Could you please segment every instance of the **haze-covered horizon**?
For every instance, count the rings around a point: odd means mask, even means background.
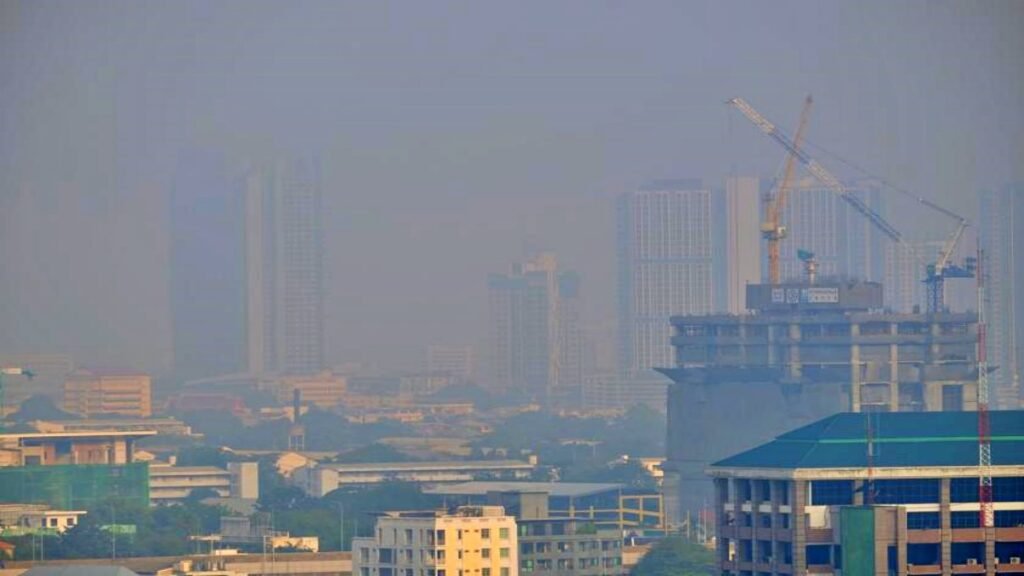
[[[164,373],[170,368],[168,201],[178,157],[191,153],[222,154],[230,175],[275,159],[316,156],[323,165],[326,363],[368,362],[389,370],[416,365],[428,344],[480,344],[486,322],[486,278],[538,247],[556,252],[562,267],[580,272],[586,304],[584,319],[596,338],[610,338],[615,320],[614,196],[657,178],[701,178],[717,186],[727,173],[773,177],[783,158],[781,150],[722,102],[739,95],[789,131],[806,93],[815,97],[808,138],[817,145],[903,187],[976,218],[978,192],[1024,179],[1024,5],[1016,2],[758,2],[360,3],[312,2],[4,2],[0,11],[0,353],[66,352],[82,364],[124,366]],[[944,238],[949,221],[901,213],[893,220],[916,236]],[[824,154],[820,160],[843,178],[859,174]]]

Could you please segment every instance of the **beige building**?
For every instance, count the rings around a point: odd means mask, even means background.
[[[87,417],[104,414],[114,414],[138,417],[148,417],[152,414],[151,395],[151,377],[141,372],[120,371],[77,370],[68,377],[64,385],[64,410]]]
[[[220,498],[234,498],[246,500],[256,500],[259,496],[258,466],[256,462],[230,462],[226,469],[213,466],[177,466],[165,464],[151,464],[149,468],[149,497],[153,504],[178,502],[186,500],[193,490],[204,489],[213,490]]]
[[[434,511],[384,513],[377,521],[374,537],[353,538],[352,576],[518,576],[518,547],[516,521],[499,506],[467,506],[459,508],[452,514]]]
[[[277,399],[281,404],[290,405],[293,399],[294,391],[298,390],[301,394],[302,403],[311,403],[320,408],[327,409],[333,408],[340,403],[346,392],[346,379],[330,372],[321,372],[313,375],[289,376],[280,378],[277,382],[276,393]]]

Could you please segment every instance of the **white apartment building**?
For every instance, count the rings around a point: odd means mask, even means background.
[[[353,576],[518,576],[518,547],[516,521],[499,506],[464,506],[451,513],[436,511],[394,512],[385,513],[377,519],[374,537],[353,538],[352,565]]]

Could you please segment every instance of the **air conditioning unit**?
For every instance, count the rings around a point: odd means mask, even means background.
[[[979,561],[975,558],[969,558],[967,559],[966,560],[966,564],[969,565],[977,565]]]
[[[1010,557],[1009,562],[1011,564],[1021,564],[1021,558],[1019,557]]]

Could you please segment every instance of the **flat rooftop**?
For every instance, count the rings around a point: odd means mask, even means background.
[[[514,460],[479,460],[477,461],[430,461],[408,462],[356,463],[321,463],[320,467],[333,469],[339,472],[361,472],[450,470],[481,469],[495,470],[500,469],[531,469],[536,466],[526,461]]]
[[[424,490],[427,494],[450,495],[482,496],[492,492],[545,493],[552,497],[585,497],[612,491],[622,490],[627,488],[624,484],[612,483],[541,482],[471,481],[462,483],[432,487]]]
[[[140,438],[157,435],[158,431],[152,430],[118,431],[110,430],[78,430],[80,431],[60,432],[4,433],[0,435],[0,443],[7,440],[21,441],[24,440],[49,440],[72,439],[107,438]]]

